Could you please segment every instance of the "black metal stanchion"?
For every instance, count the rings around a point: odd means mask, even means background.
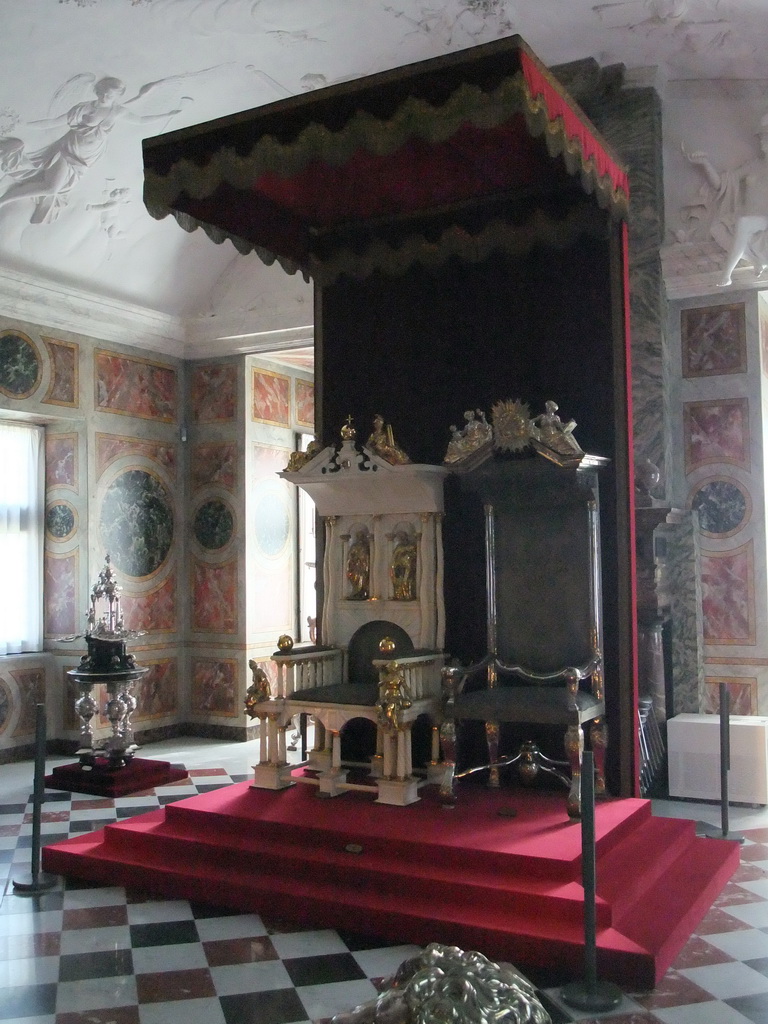
[[[569,1006],[579,1010],[593,1012],[604,1012],[617,1006],[623,997],[620,989],[612,983],[597,980],[596,958],[596,863],[593,753],[589,751],[583,754],[581,790],[582,880],[584,891],[584,934],[585,976],[582,981],[570,983],[561,989],[561,999]]]
[[[702,821],[697,822],[696,829],[696,835],[711,838],[726,839],[743,843],[745,840],[743,835],[729,832],[729,806],[728,773],[730,769],[730,693],[726,683],[720,682],[719,687],[720,713],[719,748],[720,760],[720,785],[721,829]]]
[[[35,752],[32,835],[31,862],[31,872],[13,878],[13,888],[16,893],[27,895],[32,895],[51,889],[57,882],[57,877],[40,871],[41,825],[42,805],[44,801],[45,773],[46,735],[45,705],[38,702],[36,710]]]

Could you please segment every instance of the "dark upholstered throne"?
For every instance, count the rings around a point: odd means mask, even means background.
[[[444,714],[441,734],[447,769],[442,796],[453,799],[453,780],[488,767],[491,785],[499,785],[499,767],[516,764],[524,779],[531,780],[542,770],[569,786],[567,805],[570,816],[579,817],[582,754],[584,747],[583,726],[588,723],[597,772],[596,792],[605,793],[605,733],[602,661],[599,522],[597,470],[606,460],[585,455],[578,466],[562,467],[540,456],[517,459],[501,458],[489,452],[465,470],[461,484],[483,503],[485,522],[488,652],[471,667],[450,667],[443,670]],[[534,740],[525,738],[518,750],[500,756],[499,735],[504,723],[533,731],[555,727],[565,728],[564,761],[544,755]],[[469,721],[484,722],[488,757],[456,771],[457,741],[461,757],[462,731]]]

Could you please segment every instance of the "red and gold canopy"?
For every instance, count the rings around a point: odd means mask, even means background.
[[[628,198],[627,172],[573,101],[519,37],[512,37],[289,99],[144,141],[145,203],[155,218],[173,214],[185,230],[204,229],[217,243],[229,237],[241,253],[255,250],[267,264],[277,260],[290,272],[299,270],[325,284],[344,274],[362,278],[376,270],[397,275],[415,263],[441,263],[453,257],[471,261],[482,259],[495,248],[521,254],[537,242],[565,246],[579,232],[597,230],[594,199],[618,218],[626,215]]]

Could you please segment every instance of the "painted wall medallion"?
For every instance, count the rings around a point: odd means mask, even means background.
[[[173,506],[170,494],[158,477],[144,469],[129,469],[122,473],[109,485],[103,497],[100,516],[100,527],[105,550],[109,552],[113,563],[119,571],[130,577],[141,578],[149,576],[158,571],[165,561],[171,548],[174,532]]]
[[[687,473],[702,465],[714,463],[725,463],[737,465],[745,469],[750,469],[749,407],[747,398],[736,398],[684,403],[683,411],[684,444],[685,452],[685,468]]]
[[[682,369],[683,377],[688,378],[726,374],[745,373],[747,368],[745,309],[743,303],[681,310]]]
[[[252,417],[253,421],[286,427],[290,425],[290,392],[291,378],[271,371],[254,369],[252,376]]]
[[[691,507],[698,512],[700,527],[705,534],[714,537],[725,537],[733,535],[748,522],[751,505],[748,494],[740,485],[731,480],[723,479],[712,479],[702,483],[694,493],[691,502]]]
[[[194,536],[201,547],[207,550],[218,550],[224,547],[231,541],[234,531],[234,516],[228,505],[220,499],[212,499],[202,504],[198,509],[195,515],[193,525]]]
[[[96,408],[109,412],[165,422],[174,422],[177,410],[177,374],[175,369],[167,365],[105,351],[95,351],[94,355],[95,365]]]
[[[11,398],[22,399],[32,394],[39,385],[42,369],[42,362],[36,346],[28,336],[18,331],[5,331],[0,333],[0,392]]]
[[[258,486],[258,492],[254,501],[254,536],[259,550],[266,558],[275,559],[282,555],[290,535],[290,510],[288,497],[285,491],[285,484],[281,481],[262,481]]]
[[[77,491],[77,434],[55,434],[46,432],[45,444],[46,460],[45,472],[46,478],[46,488],[51,488],[57,486],[65,486]]]
[[[77,524],[76,513],[72,505],[68,502],[60,500],[49,505],[46,510],[45,517],[45,527],[47,536],[52,540],[61,542],[70,538],[75,531]]]
[[[46,404],[70,407],[79,407],[79,385],[78,358],[79,346],[73,343],[63,342],[43,337],[48,352],[51,368],[51,377],[48,389],[42,401]]]
[[[237,411],[237,366],[230,364],[209,364],[201,366],[197,365],[192,369],[190,387],[190,411],[192,420],[201,423],[226,422],[234,419]]]
[[[297,425],[314,429],[315,416],[314,401],[314,383],[296,377],[295,382],[295,398],[296,420]]]
[[[704,638],[706,643],[715,644],[753,646],[755,642],[754,556],[752,541],[728,552],[705,551],[701,555],[702,602]]]
[[[237,690],[237,662],[233,660],[193,659],[192,664],[192,683],[191,706],[193,713],[232,717],[240,714]]]
[[[0,679],[0,735],[4,732],[8,725],[10,719],[12,708],[12,697],[8,687],[3,679]]]

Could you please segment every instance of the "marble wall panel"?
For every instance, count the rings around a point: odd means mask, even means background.
[[[117,459],[132,455],[139,456],[156,462],[173,481],[177,476],[177,446],[172,443],[97,432],[95,436],[96,446],[96,471],[99,477]]]
[[[175,422],[178,412],[178,385],[176,368],[166,364],[103,350],[95,350],[94,355],[95,406],[98,410],[167,423]]]
[[[46,433],[45,445],[46,463],[46,490],[55,487],[68,487],[77,492],[79,475],[78,460],[78,436],[74,433]]]
[[[149,670],[134,686],[134,691],[137,701],[137,709],[133,716],[134,725],[175,715],[179,710],[179,684],[177,658],[152,659],[146,655],[136,659],[138,663]]]
[[[207,564],[193,557],[191,575],[192,603],[192,627],[194,632],[202,632],[232,634],[238,631],[238,562],[234,560],[219,564]]]
[[[299,378],[295,378],[294,383],[295,393],[294,397],[295,419],[298,426],[314,430],[315,419],[314,388],[313,382]]]
[[[233,363],[193,365],[190,375],[189,410],[191,422],[202,424],[221,423],[234,421],[237,413],[238,370]]]
[[[233,718],[241,715],[242,711],[238,681],[238,663],[235,659],[198,657],[193,657],[191,663],[192,688],[191,699],[191,713],[215,717],[220,716]]]
[[[701,556],[702,592],[702,606],[705,642],[712,644],[739,645],[754,645],[756,641],[755,628],[754,559],[753,542],[749,541],[738,548],[728,551],[703,551]]]
[[[13,734],[13,738],[23,738],[30,739],[34,737],[36,729],[36,704],[45,702],[45,671],[42,666],[33,668],[11,670],[10,674],[17,684],[19,701],[19,714]]]
[[[291,377],[270,370],[253,368],[252,373],[252,421],[284,427],[289,427],[291,419]]]
[[[164,581],[152,589],[142,593],[123,593],[121,602],[126,628],[134,630],[143,630],[149,633],[174,633],[178,631],[176,594],[177,576],[172,570]]]
[[[80,405],[79,378],[79,344],[55,340],[47,337],[43,337],[51,364],[50,384],[42,401],[45,404],[75,408]]]
[[[39,388],[43,372],[43,360],[39,347],[28,334],[16,329],[0,331],[0,394],[15,400],[22,400],[32,397]]]
[[[749,470],[751,463],[749,417],[749,403],[747,398],[724,398],[703,401],[685,402],[683,408],[684,453],[686,474],[706,464],[722,463],[730,464]]]
[[[55,638],[82,632],[85,605],[81,606],[79,591],[79,552],[75,550],[68,553],[58,554],[46,551],[44,559],[44,634],[46,638]]]
[[[758,711],[758,678],[743,678],[722,676],[709,676],[705,683],[701,713],[708,714],[720,714],[720,683],[726,683],[730,700],[730,715],[756,715]]]
[[[190,467],[190,483],[192,491],[208,485],[217,486],[233,492],[238,477],[237,466],[237,446],[231,442],[207,442],[193,444],[191,448]]]
[[[699,308],[686,308],[681,311],[681,335],[682,377],[687,378],[743,373],[747,372],[746,326],[744,303],[733,303]]]

